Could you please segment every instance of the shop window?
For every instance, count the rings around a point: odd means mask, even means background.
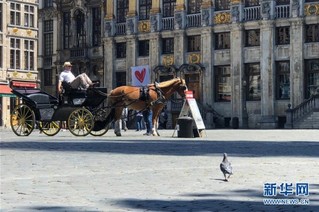
[[[215,96],[215,100],[218,102],[224,102],[222,101],[230,102],[231,100],[231,71],[230,66],[217,66],[214,68],[215,76],[215,83],[216,87],[215,92],[216,90]]]
[[[276,62],[276,98],[279,99],[289,99],[290,97],[290,65],[289,61],[279,61],[281,62]]]
[[[245,78],[246,84],[245,88],[246,96],[246,100],[252,101],[255,100],[260,100],[261,98],[261,83],[260,68],[260,64],[245,64],[245,72],[246,76]]]
[[[306,98],[308,98],[312,96],[312,95],[316,95],[319,94],[319,59],[314,59],[316,60],[306,60],[305,63],[305,73],[306,85],[305,83],[306,89],[305,88],[306,93]]]

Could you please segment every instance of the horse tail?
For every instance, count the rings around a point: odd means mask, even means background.
[[[115,113],[115,108],[112,108],[107,116],[105,120],[107,124],[111,123],[113,121]]]

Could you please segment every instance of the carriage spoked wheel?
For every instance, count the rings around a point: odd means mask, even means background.
[[[84,136],[88,135],[91,131],[94,125],[94,121],[92,113],[88,110],[84,108],[81,108],[77,109],[72,112],[71,113],[68,118],[68,128],[73,135],[78,136]]]
[[[61,121],[40,121],[39,123],[39,127],[41,131],[45,134],[49,136],[53,136],[55,135],[60,131],[62,123]]]
[[[93,129],[91,130],[90,134],[94,136],[101,136],[107,133],[110,127],[110,124],[108,124],[102,128],[97,125],[98,123],[99,122],[95,122],[94,125]]]
[[[14,133],[18,136],[27,136],[33,131],[35,124],[35,115],[33,111],[32,111],[30,107],[24,104],[20,104],[15,107],[11,115],[10,120],[11,127]]]

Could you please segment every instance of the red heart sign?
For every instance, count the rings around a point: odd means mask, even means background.
[[[144,67],[142,71],[137,71],[139,70],[135,71],[135,75],[138,80],[142,83],[144,80],[146,74],[146,70]]]

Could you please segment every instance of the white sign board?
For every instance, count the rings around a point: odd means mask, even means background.
[[[200,129],[205,129],[205,126],[201,115],[199,109],[197,105],[196,99],[192,98],[186,100],[188,104],[192,116],[196,125],[197,129],[202,130]]]
[[[132,85],[135,86],[145,86],[149,84],[150,84],[150,70],[148,65],[143,65],[145,66],[137,66],[131,67],[132,75]]]

